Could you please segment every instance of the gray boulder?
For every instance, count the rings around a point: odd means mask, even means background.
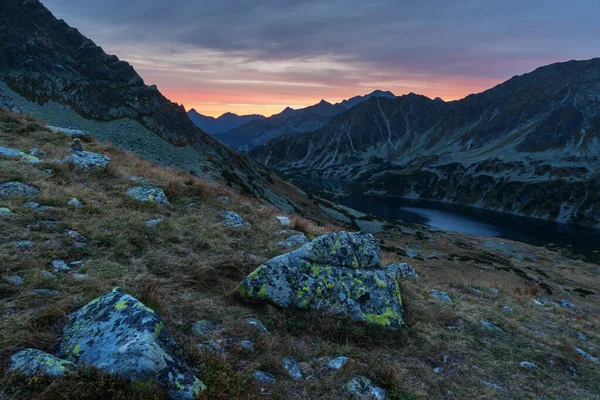
[[[273,384],[277,382],[275,376],[269,373],[261,371],[256,371],[252,374],[255,382],[259,385],[269,384]]]
[[[73,151],[71,156],[66,157],[61,161],[64,162],[73,163],[75,172],[76,171],[88,172],[93,171],[104,171],[110,162],[110,158],[101,154],[85,151]]]
[[[74,129],[64,128],[52,126],[47,126],[45,127],[53,132],[59,132],[73,138],[84,138],[89,136],[89,133],[87,131]]]
[[[303,309],[322,310],[345,315],[355,321],[365,322],[394,330],[404,328],[402,302],[398,282],[401,277],[395,269],[380,268],[379,248],[376,239],[369,233],[351,233],[341,232],[322,236],[302,247],[289,253],[273,258],[254,271],[239,284],[237,290],[242,299],[253,302],[270,302],[279,306]]]
[[[344,386],[344,390],[351,398],[365,400],[383,400],[387,398],[385,390],[381,388],[376,386],[367,378],[363,376],[358,376],[351,380]]]
[[[65,328],[61,349],[73,361],[95,367],[102,371],[110,373],[139,384],[154,382],[168,389],[170,397],[174,399],[193,399],[205,390],[205,385],[195,377],[189,367],[182,361],[183,353],[168,330],[159,314],[146,306],[133,297],[116,288],[92,301],[71,315]]]
[[[152,219],[147,221],[146,222],[146,226],[151,228],[155,227],[161,223],[162,223],[163,220],[161,219]]]
[[[286,227],[291,226],[291,221],[289,217],[285,216],[276,216],[276,218],[280,224],[282,226]]]
[[[9,182],[0,184],[0,198],[28,197],[32,197],[36,196],[40,193],[39,189],[29,185],[19,182]]]
[[[430,290],[430,296],[440,301],[445,302],[451,303],[453,302],[449,295],[445,292],[436,290]]]
[[[231,211],[224,211],[219,214],[223,220],[223,225],[229,227],[233,227],[237,228],[238,227],[251,228],[251,224],[247,222],[240,216],[236,213]]]
[[[327,366],[329,369],[336,370],[340,370],[349,360],[349,358],[344,356],[340,356],[335,358],[328,362]]]
[[[79,199],[75,198],[70,198],[67,204],[72,207],[76,208],[80,208],[83,207],[83,204]]]
[[[15,275],[14,276],[10,276],[5,279],[10,283],[15,286],[21,286],[24,284],[24,280],[22,277]]]
[[[32,155],[30,155],[18,150],[0,146],[0,157],[7,158],[18,158],[31,164],[35,164],[42,163],[42,160]]]
[[[49,376],[56,377],[61,376],[76,369],[76,364],[72,362],[58,358],[42,351],[33,349],[25,349],[13,355],[10,362],[10,371],[16,373],[28,376]]]
[[[415,279],[419,276],[418,275],[414,269],[413,267],[406,263],[396,263],[398,264],[393,264],[388,266],[388,268],[393,268],[397,270],[399,275],[404,279]]]
[[[169,205],[170,204],[163,190],[154,186],[137,186],[131,188],[127,190],[126,194],[131,198],[139,201],[146,202],[156,203],[160,204]]]
[[[288,238],[284,241],[282,241],[278,242],[278,245],[284,247],[291,247],[302,246],[308,243],[309,242],[305,235],[302,233],[294,235],[293,235]]]

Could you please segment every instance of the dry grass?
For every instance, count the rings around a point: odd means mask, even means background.
[[[431,234],[417,228],[419,235],[389,231],[382,263],[409,262],[419,272],[419,280],[401,282],[408,331],[386,332],[317,312],[303,312],[237,303],[231,293],[239,281],[266,260],[285,251],[277,247],[279,224],[274,217],[282,212],[256,199],[245,197],[220,184],[199,179],[181,171],[164,169],[110,146],[90,140],[85,148],[111,156],[109,171],[103,174],[75,174],[68,166],[44,165],[34,166],[14,160],[0,159],[0,182],[16,180],[33,184],[42,190],[37,202],[57,209],[39,213],[23,207],[23,200],[0,200],[0,206],[10,207],[17,215],[0,219],[0,276],[20,275],[26,282],[19,289],[0,279],[0,369],[6,368],[10,355],[27,346],[57,353],[64,316],[106,291],[118,285],[162,313],[167,326],[187,353],[186,361],[210,387],[205,397],[219,399],[250,398],[341,398],[340,386],[360,373],[386,388],[391,399],[440,398],[592,398],[600,392],[600,369],[575,355],[574,346],[596,355],[600,340],[598,325],[599,305],[594,294],[583,298],[573,290],[580,287],[599,294],[598,267],[569,259],[555,253],[522,245],[519,252],[531,254],[525,261],[484,247],[481,240],[466,235],[439,233]],[[0,380],[0,393],[11,399],[134,398],[137,394],[126,383],[88,370],[63,379],[30,381],[8,375]],[[71,140],[41,129],[33,119],[0,112],[0,144],[25,150],[35,147],[65,155]],[[192,324],[202,318],[224,326],[227,332],[252,339],[256,350],[250,355],[234,347],[225,357],[205,357],[195,346],[203,340],[192,333]],[[353,361],[340,372],[315,370],[312,380],[297,383],[287,378],[279,362],[286,356],[308,363],[321,357],[348,356]],[[137,203],[123,195],[127,188],[139,184],[126,178],[126,174],[144,177],[165,190],[172,204],[171,208]],[[54,280],[44,279],[41,272],[55,259],[84,260],[84,280],[65,273]],[[292,228],[313,237],[341,229],[294,216]],[[254,226],[251,231],[224,228],[217,213],[222,210],[234,210]],[[578,307],[577,313],[556,306],[550,312],[532,302],[541,293],[571,301]],[[278,381],[262,394],[249,377],[256,368],[276,374]],[[270,329],[270,336],[252,333],[239,321],[249,316],[257,317]],[[69,237],[61,233],[64,228],[74,229],[89,238],[89,248],[75,249]],[[446,290],[455,302],[449,304],[433,301],[429,289]],[[43,230],[39,222],[51,219],[62,222],[57,232]],[[480,326],[483,318],[501,327],[507,335],[491,332]],[[65,204],[71,196],[83,200],[85,207],[76,211]],[[44,297],[32,293],[37,288],[59,290],[59,296]],[[402,256],[405,246],[419,250],[418,259]],[[521,361],[533,361],[541,367],[527,371],[518,366]],[[16,248],[13,241],[32,240],[31,248]],[[163,222],[152,229],[146,226],[146,220],[161,218]],[[226,206],[217,198],[223,194],[231,200]],[[45,168],[55,169],[51,177],[42,173]],[[503,306],[511,306],[513,313],[502,312]],[[503,388],[505,393],[492,388],[490,382]],[[588,340],[578,339],[577,332],[584,333]],[[550,287],[554,294],[550,295],[542,285]]]

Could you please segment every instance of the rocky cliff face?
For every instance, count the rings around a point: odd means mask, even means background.
[[[302,135],[282,137],[252,151],[251,155],[265,164],[297,178],[320,178],[344,181],[350,191],[366,191],[377,194],[429,199],[468,205],[540,218],[600,227],[600,58],[586,61],[573,61],[542,67],[531,73],[516,77],[488,91],[457,101],[445,102],[411,94],[394,99],[374,98],[333,119],[331,123],[317,132]]]
[[[161,94],[155,86],[147,86],[131,65],[113,55],[109,55],[87,38],[61,20],[56,19],[38,0],[4,0],[0,9],[0,103],[11,109],[21,109],[54,124],[65,122],[70,127],[90,130],[92,134],[164,165],[186,169],[206,178],[223,180],[246,191],[263,197],[289,210],[294,209],[301,211],[302,207],[293,199],[288,198],[290,193],[298,199],[302,194],[271,174],[268,170],[248,157],[230,149],[196,127],[189,119],[183,107],[170,101]],[[65,117],[65,108],[75,112]]]

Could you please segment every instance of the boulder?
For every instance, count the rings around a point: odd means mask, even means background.
[[[232,211],[225,211],[220,213],[220,215],[223,220],[223,225],[230,227],[238,227],[251,228],[251,224],[247,222],[240,216],[236,213]]]
[[[0,146],[0,157],[7,158],[18,158],[31,164],[36,164],[44,162],[37,157],[30,155],[18,150]]]
[[[13,355],[10,362],[10,371],[16,373],[28,376],[49,376],[56,377],[61,376],[76,369],[76,364],[72,362],[58,358],[42,351],[34,349],[25,349]]]
[[[206,389],[204,384],[194,376],[189,367],[182,361],[183,353],[168,330],[159,314],[149,308],[133,297],[116,288],[92,301],[71,315],[65,328],[61,349],[72,360],[85,365],[93,366],[101,370],[131,381],[137,385],[144,385],[153,382],[168,389],[170,397],[174,399],[193,399]]]
[[[403,279],[416,279],[418,276],[416,272],[413,267],[406,263],[396,263],[398,264],[393,264],[388,266],[388,268],[394,268],[398,270],[398,272]]]
[[[26,197],[30,197],[37,196],[40,191],[36,188],[30,185],[25,184],[20,182],[8,182],[6,183],[0,184],[0,198]]]
[[[430,296],[442,302],[446,302],[451,303],[453,302],[449,295],[445,292],[436,290],[430,290]]]
[[[47,126],[45,127],[53,132],[59,132],[73,138],[84,138],[89,136],[89,133],[87,131],[74,129],[64,128],[52,126]]]
[[[379,247],[375,238],[369,233],[352,233],[340,232],[322,236],[302,247],[289,253],[273,258],[254,271],[239,284],[237,290],[242,299],[253,302],[269,302],[281,307],[289,307],[309,310],[322,310],[347,316],[352,320],[368,323],[394,330],[404,328],[402,301],[398,282],[401,277],[396,269],[380,268]]]
[[[85,151],[73,151],[71,156],[66,157],[61,161],[64,162],[73,163],[75,171],[89,172],[94,171],[104,171],[110,162],[110,158],[101,154]]]
[[[340,356],[335,358],[328,362],[327,366],[329,369],[336,370],[340,370],[349,360],[349,358],[344,356]]]
[[[276,216],[276,218],[281,225],[282,226],[286,227],[291,226],[291,221],[289,217],[285,216]]]
[[[154,186],[137,186],[131,188],[127,190],[126,194],[131,198],[139,201],[155,203],[169,205],[169,202],[163,190]]]
[[[381,388],[376,386],[367,378],[363,376],[358,376],[351,380],[344,386],[344,390],[348,396],[355,399],[374,400],[383,400],[387,398],[385,390]]]

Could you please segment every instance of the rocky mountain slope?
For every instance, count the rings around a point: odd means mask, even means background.
[[[446,102],[412,94],[392,99],[374,98],[333,119],[328,125],[313,133],[278,138],[252,151],[251,155],[268,166],[282,171],[289,177],[342,181],[352,192],[367,192],[378,195],[428,199],[474,206],[510,213],[591,226],[600,227],[600,59],[552,64],[513,78],[489,90],[458,101]]]
[[[312,106],[295,110],[289,107],[279,113],[268,118],[249,122],[218,136],[219,140],[241,151],[248,151],[255,147],[265,143],[274,138],[282,135],[312,132],[326,125],[331,119],[356,105],[373,97],[380,97],[391,98],[395,97],[392,92],[375,91],[364,96],[357,96],[339,103],[332,104],[324,100]]]
[[[241,116],[233,113],[226,113],[216,118],[203,115],[194,109],[190,109],[187,113],[191,121],[205,132],[212,134],[218,134],[226,132],[248,122],[267,118],[259,114],[244,115]]]
[[[223,181],[273,202],[288,210],[295,209],[299,212],[309,212],[311,202],[298,190],[275,176],[261,165],[224,145],[199,129],[189,119],[183,107],[166,99],[155,86],[147,86],[131,65],[104,51],[62,20],[58,20],[38,0],[4,0],[0,9],[0,104],[37,116],[51,125],[89,130],[94,137],[113,143],[163,165],[188,170],[199,176]]]
[[[568,250],[561,252],[500,239],[476,237],[397,222],[385,223],[341,206],[330,209],[348,222],[374,234],[343,232],[351,227],[294,217],[222,183],[204,180],[183,171],[164,168],[87,136],[74,146],[71,131],[49,131],[37,119],[0,110],[0,398],[13,400],[280,399],[436,399],[595,398],[600,391],[599,265],[571,258]]]

